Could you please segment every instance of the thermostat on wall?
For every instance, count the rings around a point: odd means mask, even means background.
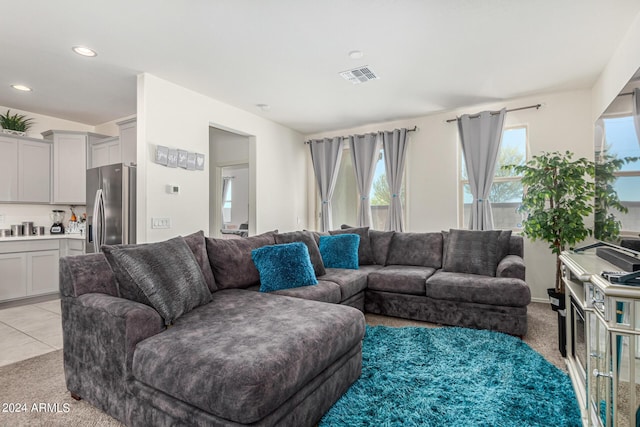
[[[177,185],[167,185],[167,192],[171,194],[178,194],[180,191],[180,187]]]

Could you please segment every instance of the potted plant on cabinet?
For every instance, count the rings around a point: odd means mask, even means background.
[[[12,115],[8,109],[6,114],[0,114],[0,127],[2,127],[4,133],[8,133],[17,135],[24,136],[29,129],[33,123],[33,119],[16,113]]]
[[[561,252],[582,241],[592,234],[592,229],[586,226],[585,218],[593,212],[593,201],[595,194],[595,164],[584,157],[573,161],[573,153],[566,151],[565,153],[555,152],[546,152],[534,157],[524,165],[506,165],[502,167],[522,177],[522,182],[526,189],[519,210],[525,213],[527,218],[523,220],[523,234],[532,240],[540,240],[548,243],[552,253],[556,255],[555,276],[555,286],[547,290],[553,309],[558,311],[559,331],[559,350],[565,355],[565,322],[563,321],[565,304],[564,285],[562,278],[560,256]]]

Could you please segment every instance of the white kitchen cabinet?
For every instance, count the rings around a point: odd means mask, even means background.
[[[51,142],[24,137],[0,135],[0,202],[49,203],[51,198]]]
[[[68,239],[61,239],[60,243],[60,256],[68,256],[81,255],[85,253],[85,240],[66,238]]]
[[[108,138],[108,136],[86,132],[52,130],[41,133],[45,138],[53,141],[53,194],[51,202],[55,204],[61,204],[82,205],[86,203],[86,179],[87,157],[87,146],[98,140]]]
[[[37,295],[59,291],[59,249],[54,250],[31,252],[27,252],[27,295]]]
[[[0,277],[3,277],[0,281],[0,301],[19,298],[27,296],[27,280],[26,253],[8,253],[6,254],[0,253]]]
[[[18,148],[18,200],[22,202],[26,202],[49,203],[51,196],[51,144],[46,142],[26,141],[20,141]]]
[[[15,138],[0,135],[0,201],[17,201],[18,197],[18,140]]]
[[[88,169],[112,164],[121,163],[121,145],[118,137],[114,137],[108,138],[99,141],[95,141],[91,144],[89,160],[87,168]]]
[[[137,161],[137,122],[136,118],[132,118],[116,123],[119,127],[119,135],[122,160],[120,161],[126,165],[136,165]]]
[[[59,288],[59,271],[60,239],[44,239],[42,240],[24,240],[12,242],[0,242],[0,293],[0,301],[58,292]]]

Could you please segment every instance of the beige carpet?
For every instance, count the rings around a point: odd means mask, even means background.
[[[0,411],[0,426],[41,426],[46,427],[65,426],[122,426],[119,422],[83,401],[74,401],[66,390],[62,365],[62,350],[60,350],[0,368]],[[524,339],[532,348],[540,353],[548,360],[560,368],[565,369],[564,361],[557,350],[557,314],[549,309],[549,304],[533,303],[528,308],[529,321],[528,334]],[[437,325],[367,314],[366,318],[369,325],[405,326],[415,326],[436,327]],[[22,410],[26,408],[26,412],[15,413],[15,403]],[[14,409],[12,413],[3,411]],[[13,408],[4,405],[14,404]]]

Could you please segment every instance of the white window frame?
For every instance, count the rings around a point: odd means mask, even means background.
[[[469,224],[465,224],[464,211],[464,186],[469,184],[469,180],[462,177],[463,169],[463,153],[460,141],[458,139],[458,221],[459,228],[466,228]],[[529,128],[527,124],[515,124],[513,125],[505,126],[503,129],[503,134],[506,131],[524,128],[526,136],[525,141],[525,162],[529,161],[530,157]],[[522,180],[522,176],[510,177],[494,177],[493,183],[508,182],[517,182]],[[523,229],[518,227],[513,227],[512,230],[517,232]],[[527,188],[522,188],[525,193]]]

